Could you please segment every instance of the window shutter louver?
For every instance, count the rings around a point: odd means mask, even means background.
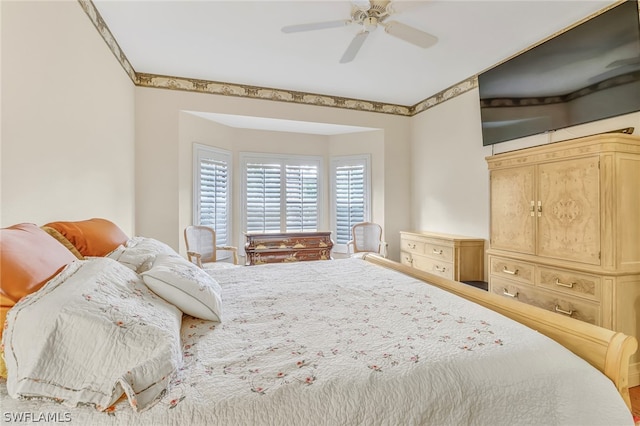
[[[216,230],[216,243],[219,245],[225,245],[228,241],[227,228],[228,216],[227,218],[228,195],[228,168],[226,162],[206,158],[200,160],[200,192],[199,225],[210,226]]]
[[[318,222],[318,171],[316,166],[304,166],[286,165],[286,228],[288,232],[303,231],[316,231]]]
[[[246,165],[246,209],[247,231],[252,232],[280,232],[281,205],[281,166],[278,164],[250,164]]]
[[[351,238],[351,229],[353,224],[365,221],[366,205],[365,166],[361,164],[353,165],[337,166],[335,170],[335,180],[336,234],[335,238],[337,244],[346,244]]]
[[[317,158],[295,157],[283,157],[266,154],[262,156],[247,155],[242,160],[245,176],[244,188],[245,218],[245,228],[247,232],[293,232],[316,231],[320,220],[319,194],[320,190],[320,162]]]
[[[231,154],[227,151],[201,144],[194,144],[194,160],[193,167],[194,171],[193,218],[192,224],[209,226],[216,230],[216,245],[231,245],[231,196],[230,192],[231,174]],[[224,253],[219,256],[223,258],[229,253]]]

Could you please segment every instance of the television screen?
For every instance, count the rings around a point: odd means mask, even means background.
[[[625,2],[479,75],[478,82],[480,94],[483,146],[633,112],[640,111],[640,30],[638,2],[634,0]]]

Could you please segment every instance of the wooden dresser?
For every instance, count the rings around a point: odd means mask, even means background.
[[[474,238],[448,234],[428,232],[417,232],[401,231],[401,263],[442,277],[459,281],[482,281],[484,277],[484,239]]]
[[[640,137],[620,134],[602,134],[486,157],[490,171],[491,209],[491,224],[489,257],[489,291],[580,320],[639,337],[640,291]],[[640,385],[640,358],[637,353],[631,358],[630,386]]]
[[[245,248],[247,265],[253,265],[269,263],[321,260],[327,260],[331,259],[331,251],[333,244],[331,237],[331,231],[325,232],[276,233],[245,233],[246,241]]]

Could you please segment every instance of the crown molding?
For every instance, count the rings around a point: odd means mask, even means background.
[[[403,116],[412,116],[477,87],[477,78],[474,76],[412,106],[408,106],[326,95],[309,93],[280,89],[180,77],[141,73],[136,72],[95,6],[92,0],[78,0],[78,2],[124,70],[136,86],[195,92],[202,93],[267,100],[346,109],[389,114]]]

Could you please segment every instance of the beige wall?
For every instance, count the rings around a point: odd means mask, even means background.
[[[224,129],[215,124],[194,124],[197,120],[184,111],[210,112],[377,128],[382,129],[372,138],[354,137],[354,151],[369,143],[371,152],[376,152],[376,182],[383,184],[375,193],[374,219],[383,224],[393,258],[399,259],[399,231],[409,226],[410,210],[409,171],[408,167],[410,134],[409,118],[390,115],[260,100],[138,87],[136,91],[136,227],[138,234],[153,237],[164,241],[176,248],[182,247],[182,230],[191,220],[192,142],[198,142],[238,152],[258,150],[264,152],[284,151],[294,154],[313,154],[320,151],[327,159],[330,151],[338,152],[339,137],[330,137],[250,130]],[[238,236],[241,232],[234,223],[234,235]]]
[[[482,146],[478,90],[472,90],[424,112],[412,118],[412,200],[412,229],[458,234],[484,238],[488,238],[488,181],[484,157],[491,154],[489,149]]]
[[[134,233],[134,86],[76,1],[51,2],[1,1],[2,70],[1,191],[0,223],[2,227],[21,222],[41,224],[54,220],[79,220],[99,216],[113,220],[129,234]]]

